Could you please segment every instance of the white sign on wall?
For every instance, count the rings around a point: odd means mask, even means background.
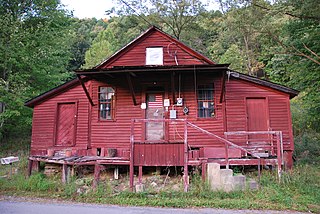
[[[161,47],[152,47],[150,48],[146,48],[146,65],[163,65],[163,48]]]

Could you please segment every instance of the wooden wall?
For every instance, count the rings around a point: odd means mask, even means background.
[[[89,105],[90,105],[84,92],[81,86],[79,85],[74,87],[67,90],[62,93],[39,104],[34,107],[33,115],[32,136],[31,150],[31,154],[46,154],[48,148],[53,148],[55,145],[55,140],[57,117],[57,109],[58,103],[66,103],[75,102],[77,107],[76,112],[76,118],[77,116],[76,125],[75,140],[76,144],[75,147],[79,149],[87,149],[88,137]],[[90,87],[90,82],[86,82],[87,87]],[[66,148],[62,146],[58,149]]]
[[[88,153],[82,152],[82,154],[96,155],[97,148],[102,148],[102,155],[107,155],[107,148],[117,148],[119,157],[128,155],[130,134],[131,119],[145,117],[145,110],[140,109],[140,103],[145,101],[145,91],[146,85],[156,79],[158,84],[162,84],[166,87],[165,98],[169,98],[172,105],[171,88],[169,82],[169,75],[143,74],[143,80],[138,76],[133,79],[136,97],[139,105],[134,106],[128,85],[123,77],[114,78],[103,83],[93,80],[85,83],[93,99],[95,106],[91,107],[80,85],[74,87],[34,107],[31,153],[44,154],[48,148],[54,147],[55,143],[55,133],[58,103],[71,102],[77,102],[76,144],[73,148],[79,152],[89,149]],[[194,85],[194,75],[189,73],[183,73],[181,76],[181,97],[183,97],[185,105],[189,108],[189,115],[184,115],[182,111],[183,107],[174,107],[177,111],[177,118],[182,119],[186,119],[202,128],[214,133],[220,136],[224,136],[224,131],[246,131],[247,127],[245,99],[248,97],[264,97],[267,99],[270,129],[278,131],[283,131],[283,135],[285,150],[293,150],[290,108],[289,103],[289,95],[264,87],[244,81],[232,79],[226,82],[225,102],[219,103],[221,92],[221,77],[217,74],[197,74],[197,80],[198,84],[213,83],[215,91],[215,118],[197,118],[197,106]],[[109,86],[115,86],[116,94],[116,106],[115,119],[104,121],[99,119],[98,104],[98,90],[99,86]],[[188,142],[193,147],[201,147],[206,146],[215,147],[224,146],[219,141],[191,128],[188,128]],[[169,127],[169,138],[177,142],[183,142],[184,128],[182,123],[166,125]],[[144,125],[137,124],[134,131],[136,140],[144,140]],[[176,86],[175,97],[178,97],[178,86]],[[55,147],[62,150],[65,147]],[[168,112],[166,118],[170,117]]]
[[[129,47],[129,49],[121,55],[116,58],[112,61],[102,66],[101,68],[109,68],[115,66],[142,66],[146,65],[146,47],[163,47],[163,56],[164,60],[163,61],[164,65],[176,65],[174,54],[176,53],[178,65],[183,65],[204,64],[204,62],[193,56],[179,47],[174,43],[166,37],[157,31],[153,31],[150,35],[140,42],[134,46]]]
[[[226,118],[228,131],[247,131],[247,120],[246,103],[246,98],[266,98],[267,102],[267,108],[269,119],[269,125],[271,130],[278,131],[282,131],[283,135],[284,149],[289,150],[293,150],[293,142],[292,129],[290,107],[290,102],[289,95],[275,90],[252,83],[245,81],[232,79],[226,82],[226,110],[227,114]]]

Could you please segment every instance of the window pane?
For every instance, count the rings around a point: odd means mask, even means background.
[[[214,93],[213,84],[211,85],[199,85],[197,89],[198,110],[198,117],[203,118],[215,117],[214,116]]]
[[[99,90],[99,111],[100,119],[113,119],[113,114],[114,106],[113,108],[114,103],[113,102],[115,94],[115,90],[111,87],[100,87]]]

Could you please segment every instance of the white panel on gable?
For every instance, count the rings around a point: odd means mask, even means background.
[[[163,65],[163,47],[149,47],[151,48],[146,48],[146,65]]]

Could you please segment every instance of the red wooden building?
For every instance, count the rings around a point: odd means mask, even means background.
[[[99,65],[91,69],[75,71],[78,78],[65,83],[27,102],[26,106],[34,108],[31,150],[30,160],[46,156],[49,150],[55,152],[70,149],[74,157],[85,156],[88,164],[129,164],[132,176],[134,166],[138,167],[141,174],[143,166],[173,166],[204,165],[208,162],[218,162],[224,165],[256,165],[260,164],[281,165],[292,165],[293,140],[290,107],[290,99],[297,95],[297,91],[277,84],[230,70],[227,64],[217,64],[155,27],[152,27]],[[78,163],[75,158],[69,162],[70,164]]]

